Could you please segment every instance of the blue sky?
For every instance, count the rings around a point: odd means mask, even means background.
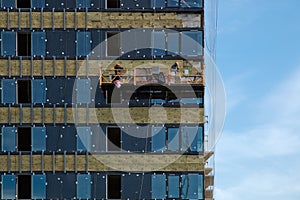
[[[215,196],[216,200],[283,200],[300,200],[300,65],[300,0],[220,0],[219,5],[218,36],[217,45],[217,57],[216,62],[224,80],[227,96],[227,116],[222,136],[216,147],[216,163]]]

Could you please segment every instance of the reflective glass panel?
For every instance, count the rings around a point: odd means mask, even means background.
[[[16,128],[14,127],[2,127],[2,151],[15,151],[16,149]]]
[[[16,199],[16,179],[15,175],[2,175],[1,195],[1,199]]]
[[[46,127],[32,127],[32,151],[41,151],[46,150]]]
[[[77,177],[77,198],[82,199],[87,199],[91,198],[91,175],[85,174],[78,174]]]
[[[77,127],[77,150],[82,151],[90,151],[91,147],[91,128],[89,127]]]
[[[40,175],[35,174],[37,175],[32,175],[32,199],[45,199],[46,197],[46,175],[44,175],[38,174]]]
[[[164,151],[166,148],[166,138],[165,127],[152,127],[152,151]]]
[[[168,150],[178,151],[180,149],[179,146],[179,129],[177,128],[168,128]]]
[[[166,175],[160,174],[155,174],[157,175],[152,175],[152,199],[162,199],[166,198]]]

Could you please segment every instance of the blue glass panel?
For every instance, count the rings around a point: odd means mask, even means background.
[[[2,103],[16,103],[16,84],[15,80],[7,79],[2,79],[2,89],[1,94],[2,92],[2,97],[1,99]]]
[[[168,150],[176,151],[180,150],[179,145],[179,129],[177,128],[168,128]]]
[[[168,176],[168,197],[171,198],[179,198],[179,176]]]
[[[162,174],[155,174],[157,175],[152,175],[152,199],[162,199],[166,198],[166,176]]]
[[[91,4],[90,0],[76,0],[76,7],[79,8],[90,8]]]
[[[203,199],[203,176],[198,174],[190,174],[186,175],[182,175],[182,199]]]
[[[179,0],[168,0],[167,6],[170,7],[178,7],[179,5]]]
[[[182,145],[181,150],[184,151],[192,151],[192,143],[195,139],[198,131],[198,127],[182,127],[181,130],[181,134],[182,138],[181,139],[182,141]]]
[[[1,3],[1,7],[4,8],[11,8],[15,7],[15,0],[2,0]]]
[[[16,149],[16,128],[14,127],[2,127],[2,151],[15,151]]]
[[[152,51],[152,55],[155,56],[160,56],[165,55],[166,44],[166,40],[165,33],[163,32],[152,32],[151,43]]]
[[[196,136],[195,137],[192,143],[190,149],[191,147],[191,151],[196,152],[204,151],[203,150],[203,127],[198,127]]]
[[[167,46],[168,54],[179,54],[179,33],[168,33],[168,41]]]
[[[202,1],[204,0],[182,0],[181,3],[181,7],[184,8],[202,8],[203,3]]]
[[[44,8],[45,6],[45,0],[31,0],[31,7],[34,8]]]
[[[32,102],[35,103],[45,103],[46,101],[46,80],[42,80],[34,79],[36,80],[32,80]]]
[[[202,54],[202,32],[200,31],[184,31],[183,33],[182,31],[181,44],[181,52],[183,56],[193,56],[191,57],[197,56],[201,56]]]
[[[91,37],[91,33],[89,32],[77,32],[77,44],[76,51],[77,49],[76,54],[78,56],[86,56],[90,53],[91,49],[91,42],[90,44]]]
[[[42,175],[38,174],[40,175],[32,175],[32,199],[46,199],[46,175]]]
[[[91,175],[83,174],[77,174],[77,198],[83,199],[87,199],[91,198]]]
[[[154,104],[162,104],[166,103],[166,101],[162,99],[151,99],[151,103]]]
[[[77,127],[77,150],[82,151],[90,151],[91,149],[91,128],[89,127]]]
[[[165,6],[165,0],[151,0],[151,7],[154,8],[164,8]]]
[[[152,127],[152,151],[164,151],[166,148],[166,138],[165,127]]]
[[[2,191],[1,195],[1,199],[16,199],[16,179],[15,175],[2,175],[2,186],[1,191]]]
[[[15,56],[16,52],[16,36],[15,32],[1,32],[2,43],[1,44],[1,55],[4,56]]]
[[[32,127],[32,151],[39,151],[46,150],[46,127]]]
[[[46,48],[46,33],[44,32],[32,32],[32,48],[31,52],[33,56],[45,56]]]
[[[181,101],[183,104],[202,104],[203,103],[203,99],[201,98],[182,98]]]
[[[90,103],[91,101],[91,89],[90,91],[91,85],[91,81],[88,79],[78,79],[77,81],[76,79],[77,92],[77,96],[76,94],[77,99],[77,103]]]

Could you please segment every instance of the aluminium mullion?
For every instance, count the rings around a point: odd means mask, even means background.
[[[21,15],[21,11],[19,7],[18,9],[18,29],[21,30],[21,19],[20,21]]]
[[[56,77],[56,56],[53,56],[53,73],[55,79]]]
[[[53,151],[52,154],[52,169],[54,175],[55,173],[55,166],[56,168],[55,163],[55,151]]]
[[[63,162],[64,168],[64,173],[66,173],[66,151],[64,151],[64,157],[63,161],[64,163]]]
[[[10,167],[11,163],[11,161],[10,150],[7,155],[7,170],[9,174],[11,171]]]
[[[33,170],[32,167],[33,169],[32,158],[32,151],[30,151],[30,173],[34,172],[33,171]]]
[[[10,79],[11,77],[11,56],[9,56],[8,59],[8,73]]]
[[[19,63],[20,67],[19,71],[21,79],[23,75],[22,74],[23,69],[22,71],[23,68],[22,63],[22,56],[19,57]]]
[[[75,164],[74,169],[75,173],[77,173],[77,151],[75,151],[74,162],[74,166]]]
[[[19,154],[19,173],[22,173],[22,155],[20,151]]]
[[[56,104],[54,104],[53,107],[53,123],[55,127],[56,125]]]
[[[55,29],[54,24],[54,22],[55,18],[54,20],[55,13],[54,15],[55,11],[55,8],[52,8],[52,15],[51,19],[52,23],[52,28],[53,32]]]
[[[40,27],[42,31],[43,29],[44,24],[43,26],[43,20],[44,16],[43,15],[43,8],[41,8],[40,17]]]
[[[64,7],[63,11],[64,15],[63,13],[63,29],[66,30],[66,10]]]
[[[64,75],[66,79],[67,77],[67,58],[68,57],[64,56]]]
[[[10,30],[10,21],[9,8],[7,8],[7,29]]]
[[[24,124],[23,123],[23,108],[22,110],[23,106],[22,104],[19,105],[20,107],[19,106],[20,110],[19,116],[20,120],[20,125]]]
[[[32,9],[30,7],[30,14],[29,18],[31,19],[29,19],[30,23],[30,30],[32,30]]]
[[[30,64],[30,69],[31,73],[30,71],[31,75],[31,79],[33,79],[34,72],[33,74],[34,70],[33,63],[33,57],[31,57]]]

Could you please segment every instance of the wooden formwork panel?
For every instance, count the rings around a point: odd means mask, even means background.
[[[54,76],[54,61],[52,60],[45,60],[44,63],[44,70],[45,76]]]
[[[53,114],[54,110],[53,108],[44,108],[44,119],[45,123],[53,123],[54,121],[54,117],[53,119],[54,115],[53,117],[54,113]]]
[[[41,13],[39,12],[32,12],[32,27],[35,28],[39,28],[43,27],[41,25]]]
[[[71,12],[66,12],[66,28],[73,28],[77,27],[75,25],[75,19],[74,21],[75,17],[75,13]]]
[[[86,160],[86,155],[77,155],[77,170],[80,171],[86,171],[86,163],[87,165]]]
[[[77,12],[76,15],[76,22],[77,28],[85,28],[86,26],[86,13],[84,12]]]
[[[20,123],[20,108],[18,107],[11,107],[10,110],[11,123]]]
[[[43,12],[43,28],[52,28],[52,12]],[[56,28],[58,28],[57,26]]]
[[[32,155],[32,171],[42,171],[43,166],[42,165],[42,155]]]
[[[31,113],[32,109],[27,107],[23,107],[22,110],[22,123],[30,123],[32,122],[31,115],[32,117]]]
[[[20,76],[20,60],[11,60],[10,62],[10,66],[11,76]]]
[[[63,28],[64,26],[64,12],[55,12],[54,17],[54,28]]]
[[[31,74],[31,60],[22,60],[22,75],[25,76],[30,76]]]
[[[7,123],[8,119],[8,108],[6,107],[1,107],[0,110],[0,123]]]
[[[21,155],[22,158],[21,159],[22,166],[21,170],[24,171],[30,171],[30,155]]]
[[[58,171],[63,171],[64,169],[64,155],[60,155],[62,154],[58,155],[55,155],[55,170]]]
[[[68,76],[76,76],[76,61],[74,60],[67,60],[67,64],[66,73]]]
[[[0,23],[0,27],[4,27],[2,28],[7,27],[7,13],[5,12],[0,12],[0,19],[1,17]]]
[[[20,27],[22,28],[26,28],[30,27],[30,12],[20,12]]]
[[[55,75],[58,76],[63,76],[65,75],[64,70],[65,72],[65,61],[63,60],[56,60],[56,64]]]
[[[56,108],[55,111],[56,120],[54,121],[57,123],[64,123],[65,122],[64,119],[64,108]]]
[[[43,115],[43,113],[42,108],[34,108],[33,113],[33,122],[36,123],[42,123]]]
[[[0,60],[0,67],[1,65],[0,70],[0,76],[8,76],[9,75],[8,72],[8,60]],[[1,23],[1,19],[0,21]]]
[[[14,155],[10,156],[10,170],[13,171],[19,171],[20,164],[19,159],[19,155]]]
[[[44,155],[44,170],[47,171],[52,171],[53,169],[53,156],[51,155]]]
[[[66,171],[74,171],[75,169],[75,155],[66,155]]]
[[[12,28],[18,28],[18,23],[19,25],[18,18],[18,12],[9,12],[9,27]]]
[[[33,63],[33,75],[36,76],[41,76],[43,74],[42,65],[42,60],[34,60]]]

